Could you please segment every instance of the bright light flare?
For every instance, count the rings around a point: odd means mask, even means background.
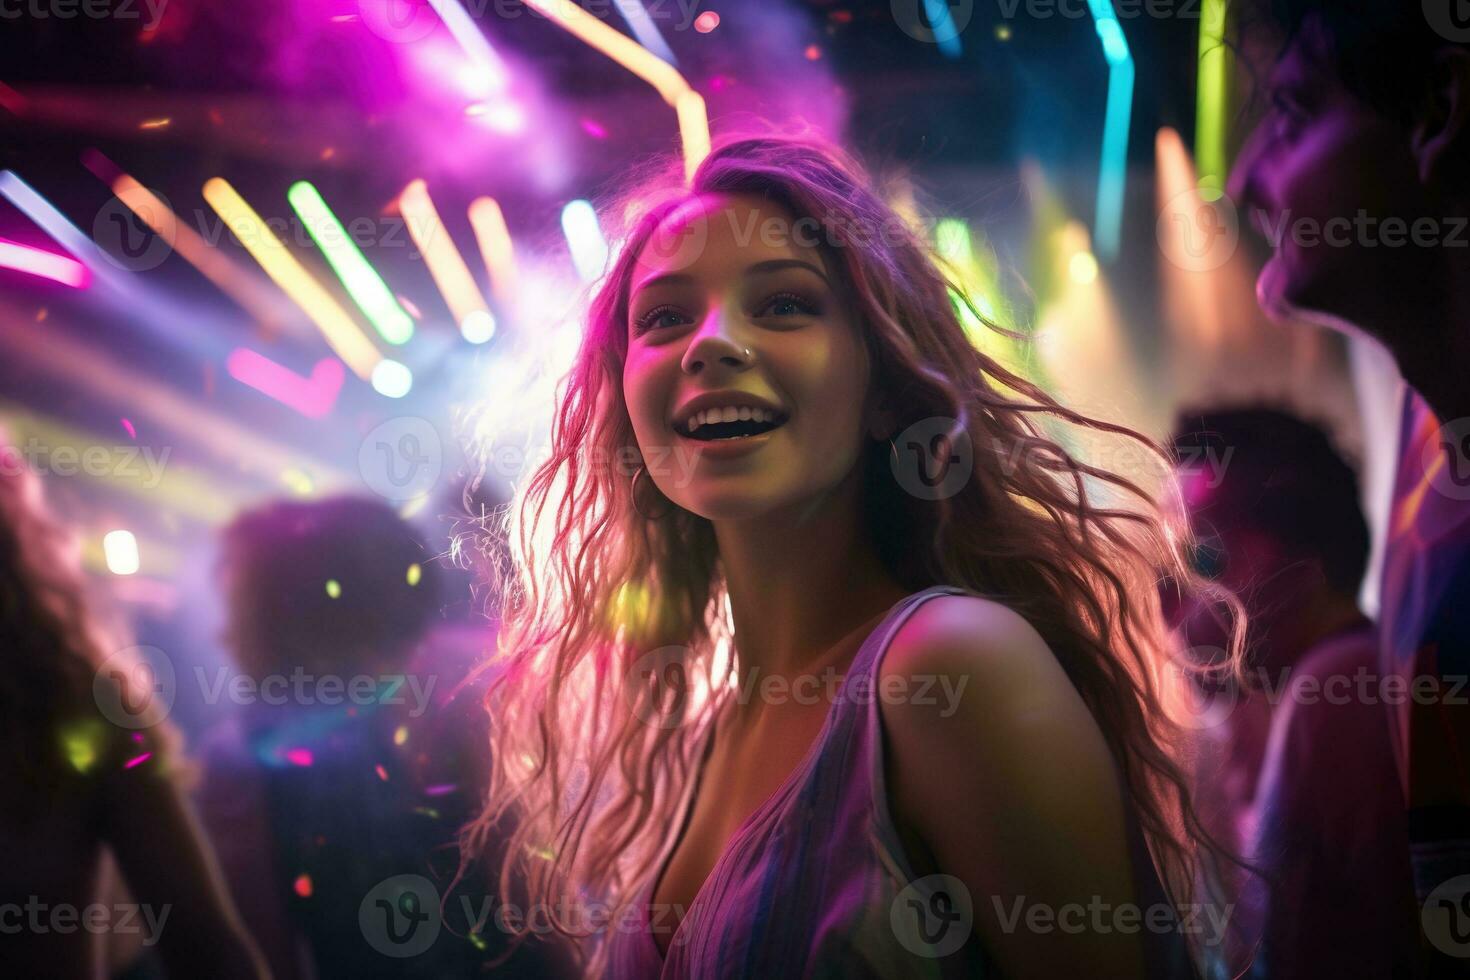
[[[1069,274],[1071,279],[1079,285],[1089,284],[1096,280],[1099,274],[1099,265],[1095,256],[1089,251],[1078,251],[1073,254],[1069,260]]]
[[[104,555],[109,572],[121,576],[131,575],[139,572],[140,560],[136,537],[131,531],[119,529],[108,532],[103,539]]]
[[[429,0],[430,4],[439,15],[459,46],[470,60],[472,73],[471,84],[487,93],[503,93],[508,87],[509,75],[504,63],[464,7],[456,0]]]
[[[408,367],[399,362],[384,358],[373,371],[371,382],[377,393],[390,398],[400,398],[405,396],[411,391],[413,380],[412,373]]]
[[[570,202],[562,209],[561,222],[574,264],[580,278],[585,282],[592,282],[604,272],[609,256],[609,247],[601,230],[594,208],[588,201],[579,199]]]

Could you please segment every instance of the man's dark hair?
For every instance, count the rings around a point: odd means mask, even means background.
[[[1212,464],[1222,472],[1218,503],[1201,514],[1207,521],[1212,510],[1271,535],[1295,558],[1320,560],[1330,587],[1344,595],[1354,596],[1365,573],[1370,544],[1369,531],[1360,505],[1357,475],[1321,428],[1287,412],[1265,407],[1219,410],[1191,410],[1180,413],[1172,440],[1182,468]]]
[[[1407,120],[1425,98],[1430,82],[1434,52],[1445,47],[1467,48],[1467,41],[1451,39],[1456,33],[1455,9],[1462,0],[1247,0],[1236,26],[1243,35],[1264,27],[1281,34],[1281,54],[1298,43],[1305,43],[1355,96],[1393,118]],[[1470,23],[1465,23],[1462,31],[1470,34]]]
[[[384,666],[397,666],[408,659],[438,608],[440,569],[417,531],[382,501],[345,496],[313,501],[278,500],[239,515],[221,533],[220,568],[226,582],[230,640],[235,656],[247,672],[258,677],[302,668],[313,673],[342,673],[363,669],[380,659]]]

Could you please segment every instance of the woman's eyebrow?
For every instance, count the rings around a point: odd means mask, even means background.
[[[792,258],[767,260],[750,265],[743,271],[746,277],[780,271],[789,268],[804,268],[817,275],[830,287],[830,282],[826,274],[817,266],[807,261]],[[668,273],[652,276],[636,284],[633,289],[634,296],[648,289],[663,286],[688,284],[697,280],[694,275],[687,273]]]
[[[669,273],[665,274],[652,276],[636,284],[633,289],[633,296],[647,289],[659,286],[683,284],[693,282],[695,277],[687,273]]]
[[[745,275],[748,276],[779,271],[789,268],[805,268],[820,277],[830,288],[830,282],[826,274],[817,266],[809,262],[794,258],[792,259],[772,259],[753,264],[745,269]]]

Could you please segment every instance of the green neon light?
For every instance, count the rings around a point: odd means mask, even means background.
[[[1198,182],[1200,189],[1223,190],[1228,166],[1226,147],[1227,112],[1233,54],[1224,41],[1229,0],[1203,0],[1199,32],[1199,53],[1195,147]]]
[[[288,189],[288,201],[302,221],[350,296],[386,343],[397,345],[405,344],[412,337],[414,330],[413,320],[402,307],[386,284],[371,266],[313,185],[301,180]]]

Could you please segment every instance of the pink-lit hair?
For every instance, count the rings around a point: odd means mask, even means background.
[[[1168,466],[1166,451],[1127,428],[1080,416],[976,348],[963,330],[939,259],[874,191],[869,177],[845,152],[813,138],[763,134],[722,138],[686,185],[678,161],[670,161],[603,210],[626,221],[614,264],[591,300],[583,341],[559,399],[548,458],[517,491],[516,501],[486,532],[513,557],[507,568],[495,561],[491,579],[503,602],[498,675],[488,694],[494,761],[486,811],[463,834],[466,857],[483,853],[500,831],[510,836],[501,875],[502,900],[544,909],[556,931],[575,937],[590,930],[559,911],[569,903],[604,902],[615,923],[652,879],[654,859],[672,831],[673,809],[694,768],[693,749],[729,695],[733,660],[715,655],[732,637],[711,523],[666,501],[641,478],[636,508],[627,473],[604,462],[637,445],[622,391],[631,281],[639,252],[665,218],[693,195],[736,194],[766,198],[799,219],[814,219],[834,235],[857,228],[882,229],[865,242],[823,248],[853,309],[873,366],[872,384],[905,412],[895,427],[934,417],[954,418],[953,437],[970,441],[975,470],[960,492],[943,500],[922,500],[902,490],[888,470],[888,443],[871,441],[863,458],[866,529],[894,578],[915,591],[936,583],[963,586],[996,597],[1027,618],[1051,647],[1093,713],[1121,769],[1130,799],[1171,896],[1182,902],[1230,856],[1211,837],[1195,815],[1181,761],[1187,734],[1164,707],[1163,672],[1171,661],[1156,598],[1161,573],[1204,590],[1181,557],[1185,535],[1133,481],[1080,461],[1040,430],[1037,418],[1136,440]],[[690,694],[670,705],[657,677],[635,669],[641,657],[666,646],[683,647]],[[607,946],[598,942],[586,945],[595,976]],[[1099,488],[1127,503],[1105,508],[1092,499]],[[1237,633],[1231,653],[1238,668],[1242,645]]]

